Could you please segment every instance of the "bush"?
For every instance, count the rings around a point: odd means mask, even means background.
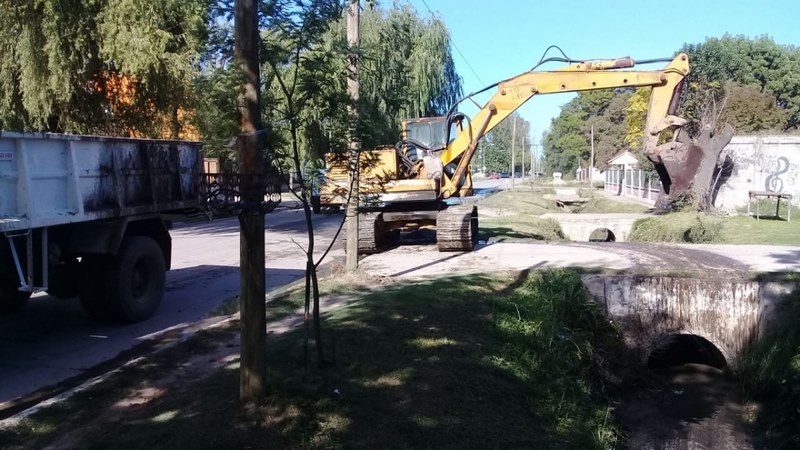
[[[796,288],[784,301],[780,314],[782,322],[776,329],[747,350],[738,367],[738,375],[743,392],[748,399],[760,403],[756,424],[765,448],[800,448],[800,407],[800,330],[800,288]]]
[[[663,242],[686,243],[710,243],[722,241],[722,221],[693,213],[672,213],[666,215],[638,220],[633,224],[629,240],[635,242]]]

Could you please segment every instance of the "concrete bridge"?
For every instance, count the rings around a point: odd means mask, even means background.
[[[591,240],[602,241],[624,242],[628,239],[634,221],[653,216],[646,214],[625,213],[591,214],[573,214],[567,213],[555,214],[547,213],[540,218],[556,220],[560,225],[563,233],[569,240],[587,242]]]
[[[776,308],[783,297],[795,285],[791,283],[744,280],[670,277],[585,275],[583,280],[588,291],[598,302],[608,318],[622,331],[627,345],[644,364],[653,354],[688,336],[694,337],[693,342],[698,343],[696,351],[705,353],[703,362],[720,367],[736,367],[745,349],[762,335],[776,319]],[[703,346],[702,341],[712,344]]]

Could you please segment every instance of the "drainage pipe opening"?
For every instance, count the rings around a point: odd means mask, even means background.
[[[606,228],[598,228],[591,233],[589,238],[589,242],[615,242],[616,238],[614,234],[610,229]]]
[[[666,337],[654,347],[648,358],[648,368],[653,369],[664,368],[689,364],[700,364],[723,370],[727,365],[724,355],[713,343],[700,336],[688,334],[674,334]]]

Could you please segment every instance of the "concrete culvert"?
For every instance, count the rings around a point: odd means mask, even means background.
[[[589,242],[615,242],[616,238],[614,234],[610,229],[606,228],[598,228],[591,233],[589,238]]]
[[[690,334],[673,334],[666,337],[656,344],[648,358],[648,368],[655,369],[671,367],[689,364],[700,364],[723,370],[727,364],[724,355],[713,343],[702,337]]]

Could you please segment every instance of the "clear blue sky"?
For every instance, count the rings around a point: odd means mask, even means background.
[[[752,37],[769,34],[778,44],[800,45],[800,0],[699,0],[684,2],[672,2],[648,0],[541,1],[535,0],[405,0],[422,15],[430,15],[428,7],[445,22],[451,33],[452,40],[463,56],[453,49],[457,70],[462,78],[465,93],[473,92],[484,86],[528,70],[537,62],[546,48],[552,44],[560,46],[569,57],[577,59],[594,59],[630,56],[636,59],[670,57],[685,43],[699,43],[710,37],[720,37],[726,33]],[[537,142],[552,118],[558,115],[560,106],[572,98],[568,93],[533,98],[519,111],[530,122]],[[656,69],[659,65],[650,65],[643,68]],[[543,68],[554,68],[559,66],[552,64]]]

